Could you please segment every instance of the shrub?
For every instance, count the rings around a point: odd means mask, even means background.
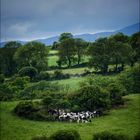
[[[30,101],[21,101],[21,103],[20,101],[14,109],[14,114],[15,112],[18,116],[27,118],[32,119],[35,117],[34,114],[34,112],[37,112],[38,110],[34,103]]]
[[[55,70],[53,76],[54,79],[66,79],[70,77],[70,75],[68,74],[63,74],[61,70]]]
[[[35,137],[34,137],[30,140],[48,140],[50,139],[45,136],[37,136]]]
[[[19,70],[18,74],[21,76],[29,76],[32,80],[37,74],[37,69],[33,67],[27,66],[28,67],[24,67]]]
[[[4,83],[5,78],[3,74],[0,74],[0,84],[3,83]]]
[[[118,83],[112,83],[107,86],[107,90],[109,91],[110,95],[111,105],[116,105],[123,104],[123,101],[122,96],[126,94],[126,91],[124,87]]]
[[[140,91],[140,85],[139,87],[140,83],[140,64],[139,64],[135,65],[135,66],[124,71],[119,75],[118,79],[121,84],[125,87],[128,93],[139,93]]]
[[[60,70],[55,70],[54,73],[54,78],[57,79],[62,79],[63,75],[62,71]]]
[[[41,71],[37,77],[38,80],[50,80],[50,78],[51,78],[49,73],[45,71]]]
[[[134,140],[140,140],[140,132],[137,132],[135,136],[134,135]]]
[[[82,87],[88,85],[93,85],[97,86],[97,85],[103,88],[105,88],[110,84],[115,82],[117,80],[113,77],[108,76],[104,76],[96,75],[98,76],[94,75],[90,75],[87,79],[82,82],[80,82],[80,87]]]
[[[126,135],[120,134],[114,134],[110,132],[105,131],[103,132],[97,133],[93,135],[93,140],[128,140],[128,137]]]
[[[75,130],[60,130],[50,136],[50,140],[81,140],[79,133]]]
[[[7,101],[12,99],[13,97],[13,93],[11,88],[10,88],[5,84],[0,84],[0,101]]]
[[[5,81],[4,83],[0,85],[1,97],[3,96],[5,99],[2,100],[9,100],[13,98],[17,99],[18,97],[19,99],[19,95],[20,91],[21,91],[26,87],[29,82],[29,77],[18,77],[14,76],[6,80]]]
[[[96,86],[91,85],[87,85],[87,86],[82,87],[77,91],[74,93],[68,95],[68,99],[71,101],[72,105],[76,105],[80,107],[81,109],[85,110],[89,110],[91,111],[96,109],[100,109],[100,108],[104,109],[108,108],[110,104],[109,95],[108,91],[96,85]]]
[[[48,94],[48,93],[52,93],[54,92],[59,93],[60,91],[60,89],[61,91],[63,87],[61,86],[57,83],[53,83],[45,81],[41,81],[36,83],[35,83],[31,85],[30,85],[27,87],[22,91],[21,90],[20,97],[22,99],[30,99],[37,98],[41,98]]]

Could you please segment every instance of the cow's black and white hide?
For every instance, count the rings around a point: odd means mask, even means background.
[[[89,112],[91,111],[85,111],[87,112],[84,111],[76,113],[72,112],[66,113],[63,111],[59,111],[59,121],[64,121],[75,122],[80,123],[80,122],[84,123],[91,122],[91,120],[93,117],[97,117],[98,116],[97,111]]]

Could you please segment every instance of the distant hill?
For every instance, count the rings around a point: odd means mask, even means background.
[[[99,38],[102,37],[107,37],[109,36],[117,33],[120,32],[124,33],[124,34],[129,36],[139,31],[140,31],[140,23],[136,23],[138,24],[134,24],[126,27],[119,30],[117,30],[113,32],[101,32],[93,34],[88,34],[74,35],[74,38],[81,38],[85,40],[85,41],[89,41],[90,42],[94,41]],[[46,45],[52,45],[54,41],[58,41],[59,37],[60,36],[56,36],[52,37],[44,39],[38,39],[34,41],[38,41],[45,44]],[[1,42],[0,45],[0,47],[3,47],[4,46],[6,42]],[[27,42],[21,41],[17,41],[23,44]]]
[[[139,31],[140,29],[140,23],[136,23],[138,24],[134,24],[130,26],[128,26],[119,30],[112,32],[101,32],[93,34],[88,34],[74,35],[74,38],[81,38],[85,40],[90,42],[94,41],[99,38],[102,37],[107,37],[109,36],[117,33],[120,32],[124,33],[124,34],[129,36]],[[36,40],[46,44],[47,45],[52,45],[54,41],[58,41],[59,37],[60,36],[56,36],[54,37],[43,39]]]

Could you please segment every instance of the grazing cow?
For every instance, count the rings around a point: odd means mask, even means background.
[[[63,112],[61,109],[59,112],[59,121],[67,121],[80,123],[80,122],[84,123],[91,122],[91,119],[95,117],[97,117],[101,115],[101,112],[99,111],[94,111],[92,112],[88,111],[84,112],[84,111],[76,113],[72,112],[65,113],[63,109]]]

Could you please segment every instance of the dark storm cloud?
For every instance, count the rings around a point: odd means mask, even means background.
[[[113,30],[121,28],[125,26],[130,25],[139,21],[139,17],[138,13],[139,7],[139,0],[1,0],[1,40],[19,39],[23,40],[26,39],[30,40],[30,39],[46,37],[55,35],[59,34],[63,32],[71,32],[75,34],[84,33],[91,33],[106,30]]]

